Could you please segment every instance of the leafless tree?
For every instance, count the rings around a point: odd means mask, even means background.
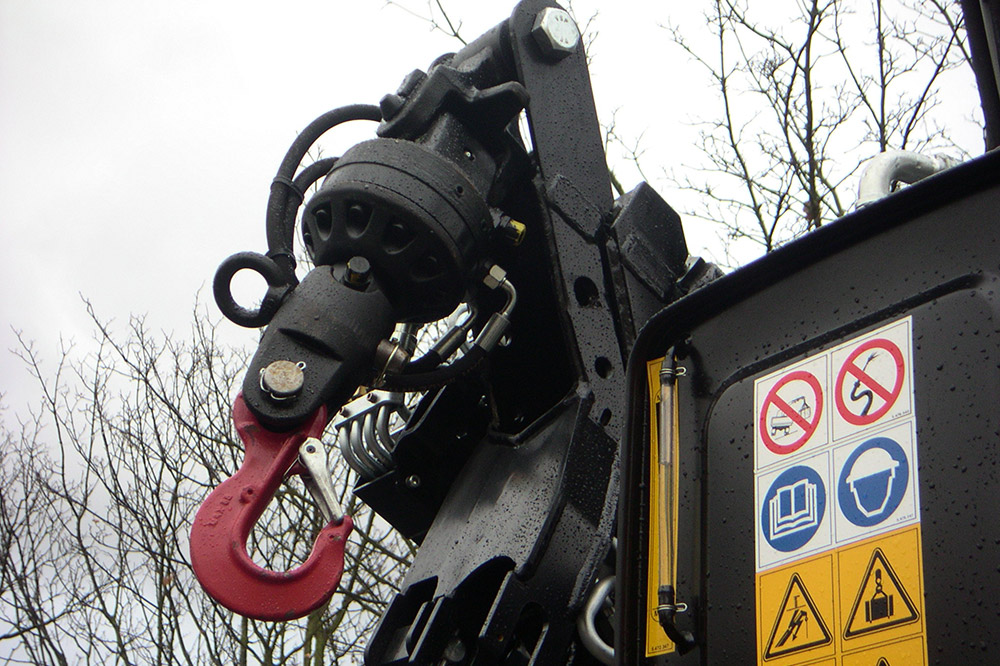
[[[340,590],[326,607],[295,623],[271,623],[246,620],[216,605],[202,592],[191,571],[187,540],[194,513],[211,489],[235,471],[244,456],[229,419],[232,401],[245,368],[246,354],[219,344],[205,312],[198,312],[190,339],[182,340],[150,332],[138,317],[122,333],[94,317],[97,351],[82,356],[74,347],[63,348],[57,367],[48,369],[33,346],[24,340],[18,353],[36,377],[43,399],[35,412],[10,424],[6,413],[0,435],[0,661],[7,663],[60,664],[285,664],[360,663],[364,637],[380,615],[409,560],[410,548],[374,515],[348,497],[347,469],[338,465],[336,482],[356,519]],[[260,565],[281,571],[304,561],[322,524],[301,484],[285,484],[251,538],[251,554]]]
[[[706,17],[714,46],[694,45],[676,26],[670,30],[674,41],[703,69],[717,93],[718,108],[700,123],[701,170],[680,179],[684,185],[700,194],[702,204],[687,212],[722,224],[730,241],[749,241],[765,252],[850,211],[858,166],[866,157],[890,148],[951,153],[957,158],[968,155],[947,137],[947,120],[937,113],[944,79],[958,70],[968,70],[969,58],[959,3],[952,0],[805,0],[785,6],[791,15],[740,0],[714,0]]]

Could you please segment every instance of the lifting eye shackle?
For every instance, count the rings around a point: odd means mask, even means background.
[[[339,583],[344,569],[344,549],[353,525],[349,516],[334,516],[319,533],[309,556],[303,564],[286,572],[270,571],[254,563],[247,552],[246,543],[251,531],[287,475],[308,473],[298,459],[301,445],[310,437],[320,437],[327,421],[325,408],[318,409],[312,419],[300,428],[289,432],[273,432],[263,427],[248,408],[241,394],[236,399],[233,410],[233,421],[245,448],[245,459],[235,474],[215,488],[198,510],[191,530],[190,551],[195,574],[205,591],[222,605],[238,614],[259,620],[282,621],[303,617],[328,601]]]

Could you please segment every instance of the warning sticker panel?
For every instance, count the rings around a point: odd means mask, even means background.
[[[759,573],[756,578],[757,616],[757,663],[761,666],[787,666],[824,663],[832,657],[836,664],[874,666],[881,663],[904,665],[928,663],[926,651],[920,526],[914,525]]]
[[[754,381],[755,548],[757,572],[919,521],[916,441],[912,391],[911,320],[910,316],[849,340],[809,358],[776,370]]]
[[[921,556],[919,484],[912,355],[912,317],[905,317],[763,376],[754,381],[754,503],[757,604],[758,665],[767,666],[831,663],[847,666],[927,663]]]

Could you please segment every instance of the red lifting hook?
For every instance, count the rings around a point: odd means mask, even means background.
[[[235,474],[215,488],[197,512],[191,531],[190,553],[195,574],[206,592],[222,605],[241,615],[260,620],[281,621],[302,617],[326,603],[334,592],[342,576],[345,544],[353,525],[349,516],[336,516],[320,531],[310,555],[301,566],[286,572],[271,571],[255,564],[247,553],[246,544],[250,533],[287,474],[301,474],[306,471],[297,461],[300,447],[309,437],[320,437],[327,421],[325,409],[319,409],[310,422],[298,430],[284,433],[270,432],[258,422],[240,394],[236,399],[233,410],[233,420],[246,451],[243,463]]]

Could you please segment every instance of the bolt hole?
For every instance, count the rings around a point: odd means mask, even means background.
[[[383,238],[383,245],[388,253],[395,253],[401,251],[411,243],[415,239],[415,234],[411,227],[405,223],[396,219],[392,219],[386,227]]]
[[[371,216],[371,211],[369,207],[361,203],[353,202],[347,202],[345,221],[345,227],[348,235],[354,238],[358,238],[363,234],[367,227]]]
[[[596,358],[594,366],[596,373],[602,378],[608,378],[613,370],[613,363],[607,358],[602,356]]]
[[[419,281],[427,281],[438,277],[443,271],[440,260],[434,254],[426,254],[413,264],[412,273],[413,278]]]
[[[316,208],[313,212],[313,218],[315,222],[316,231],[321,240],[327,240],[332,233],[333,225],[331,211],[329,206],[324,205]]]
[[[464,192],[464,187],[460,185],[459,185],[455,187],[455,192],[459,197],[463,196]]]
[[[601,413],[599,419],[599,424],[602,426],[607,426],[610,422],[612,418],[612,413],[610,409],[604,409]]]
[[[588,307],[597,303],[600,294],[596,285],[593,281],[586,277],[578,277],[574,282],[574,293],[577,303],[582,307]]]

